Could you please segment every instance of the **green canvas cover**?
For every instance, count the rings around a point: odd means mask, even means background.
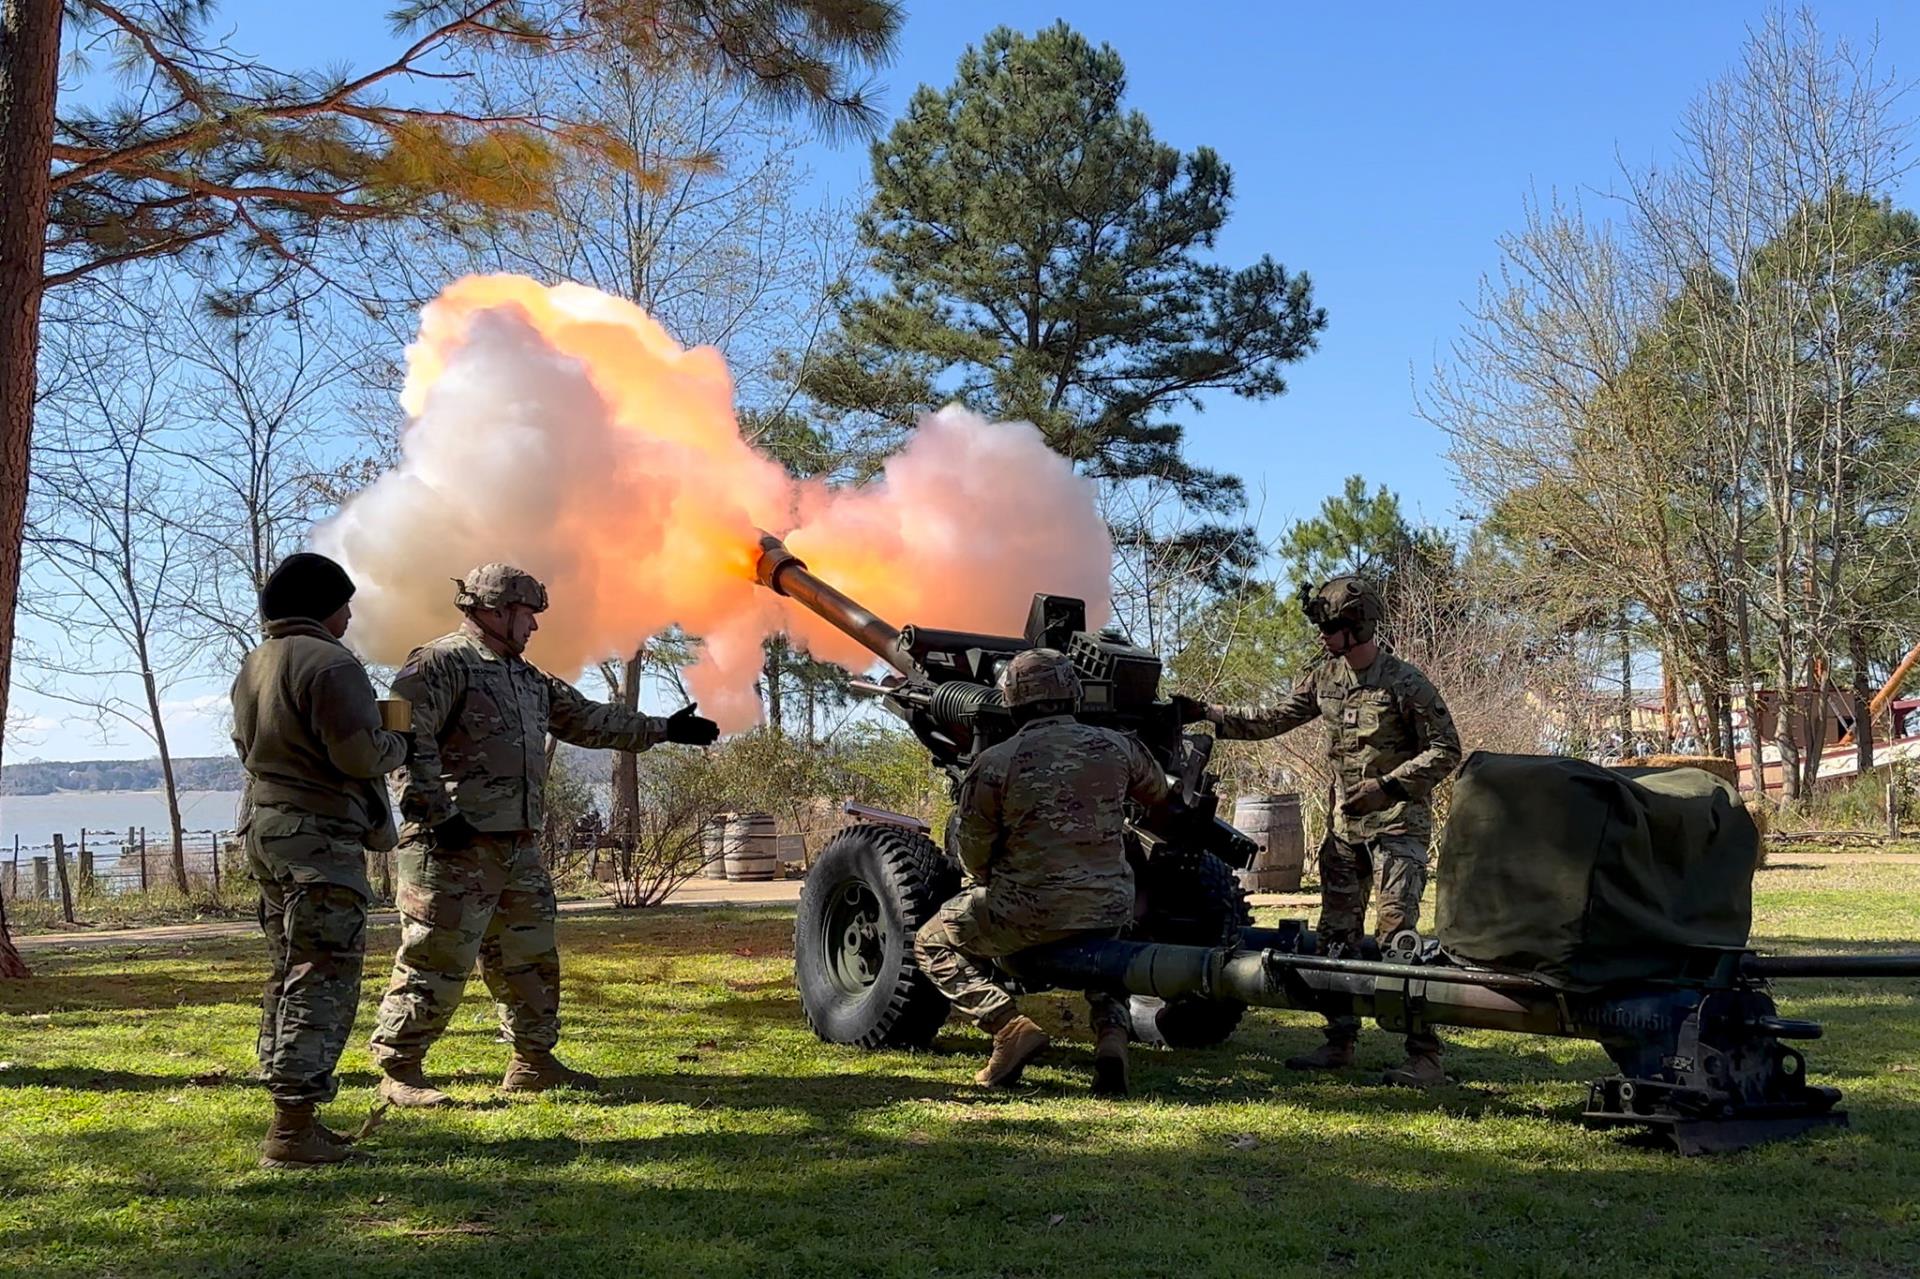
[[[1700,769],[1609,769],[1571,758],[1475,752],[1457,773],[1439,856],[1437,927],[1442,948],[1465,961],[1535,974],[1565,989],[1591,990],[1613,983],[1679,975],[1682,953],[1690,946],[1744,946],[1751,927],[1751,888],[1759,837],[1752,819],[1725,781]]]

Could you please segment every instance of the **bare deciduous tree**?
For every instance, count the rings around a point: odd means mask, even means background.
[[[188,892],[179,802],[163,706],[164,693],[186,664],[187,650],[178,643],[178,601],[192,564],[180,490],[165,457],[166,406],[175,385],[174,359],[137,323],[123,328],[65,329],[55,352],[60,372],[50,383],[57,389],[41,401],[34,497],[22,609],[43,631],[33,654],[36,692],[85,710],[103,725],[129,725],[152,741],[158,755],[172,830],[172,866],[176,888]],[[122,695],[119,685],[129,679],[138,686],[138,701]]]

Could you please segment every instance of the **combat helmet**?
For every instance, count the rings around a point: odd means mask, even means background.
[[[1380,594],[1371,582],[1359,576],[1346,575],[1333,578],[1317,587],[1302,586],[1300,597],[1302,609],[1308,619],[1324,632],[1345,628],[1349,630],[1355,642],[1363,644],[1373,638],[1384,615],[1384,607]]]
[[[512,604],[524,604],[537,613],[547,610],[548,599],[545,587],[538,579],[518,568],[502,563],[487,563],[474,568],[462,579],[457,579],[456,606],[464,612],[476,608],[504,608]]]
[[[1062,702],[1077,705],[1082,695],[1082,685],[1074,667],[1065,655],[1054,649],[1037,648],[1019,652],[1004,667],[998,679],[998,686],[1004,705],[1014,708],[1041,702]]]

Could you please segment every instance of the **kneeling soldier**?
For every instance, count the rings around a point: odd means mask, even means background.
[[[1019,727],[1014,737],[981,753],[965,775],[948,829],[948,847],[972,882],[919,930],[913,946],[921,969],[957,1009],[993,1036],[991,1057],[975,1080],[987,1086],[1011,1087],[1050,1039],[1038,1025],[1021,1013],[986,961],[1081,934],[1112,935],[1132,922],[1136,887],[1125,844],[1125,802],[1154,807],[1168,799],[1167,776],[1150,754],[1131,736],[1080,723],[1074,717],[1082,690],[1072,664],[1057,651],[1036,648],[1013,657],[999,678],[1000,693]],[[1087,994],[1096,1036],[1094,1091],[1111,1095],[1126,1094],[1128,1023],[1125,996],[1094,990]]]
[[[396,841],[382,775],[402,764],[408,750],[405,737],[382,729],[373,689],[361,662],[339,642],[349,624],[353,584],[341,566],[318,554],[292,554],[274,570],[259,595],[267,639],[246,656],[232,688],[233,738],[248,775],[241,825],[251,873],[260,886],[259,919],[271,959],[257,1047],[262,1073],[275,1105],[275,1117],[262,1146],[262,1162],[272,1167],[337,1163],[350,1155],[350,1143],[317,1121],[314,1108],[336,1096],[335,1066],[351,1031],[360,996],[369,887],[363,849],[390,850]]]

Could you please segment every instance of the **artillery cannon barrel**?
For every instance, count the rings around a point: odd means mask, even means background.
[[[1772,978],[1920,977],[1920,953],[1877,954],[1746,956],[1740,970],[1748,976]]]
[[[760,585],[794,601],[831,624],[903,674],[917,674],[915,665],[900,644],[901,632],[863,606],[813,575],[802,560],[792,553],[777,536],[761,532],[759,554],[755,567],[755,579]]]
[[[1261,1006],[1378,1016],[1388,992],[1403,1003],[1409,987],[1416,992],[1425,1023],[1585,1037],[1592,1034],[1570,1018],[1567,1004],[1552,988],[1523,975],[1246,950],[1098,939],[1055,944],[1010,961],[1016,975],[1035,976],[1063,989],[1119,987],[1130,993],[1168,999],[1196,995]]]

